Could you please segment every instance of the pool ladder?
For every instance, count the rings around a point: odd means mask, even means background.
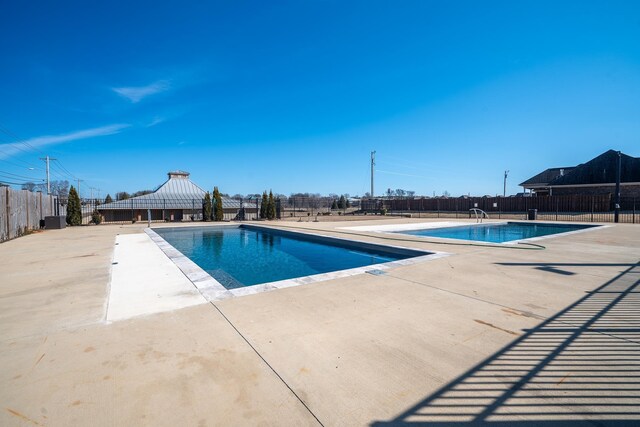
[[[473,211],[475,215],[477,224],[478,223],[481,223],[484,215],[484,218],[489,219],[489,218],[488,214],[484,211],[478,208],[472,208],[468,210],[471,212]]]

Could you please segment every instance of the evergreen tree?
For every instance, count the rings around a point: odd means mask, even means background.
[[[221,194],[218,189],[218,187],[214,187],[213,200],[214,198],[214,221],[223,221],[224,216],[223,209],[222,198]]]
[[[105,197],[104,203],[109,203],[113,202],[113,200],[111,196],[109,195],[111,194],[107,194],[106,199]]]
[[[349,199],[350,198],[345,198],[346,201],[345,206],[346,208],[350,208],[351,206]]]
[[[334,210],[338,209],[338,205],[335,199],[334,199],[331,206],[331,209]]]
[[[71,226],[81,225],[82,220],[81,211],[81,206],[79,197],[77,192],[73,186],[71,186],[69,192],[67,207],[67,211],[66,220],[67,224]]]
[[[345,195],[341,195],[339,200],[338,203],[338,208],[341,209],[345,209],[346,207],[346,200],[344,196]]]
[[[268,196],[266,191],[264,191],[262,197],[262,202],[261,202],[259,215],[260,219],[266,219],[267,217]]]
[[[274,199],[272,191],[270,190],[268,198],[267,210],[266,215],[268,220],[274,220],[276,217],[276,212],[275,199]]]
[[[209,192],[206,192],[205,197],[204,195],[203,212],[203,221],[211,221],[212,219],[212,205],[211,196]]]
[[[94,209],[94,210],[91,217],[91,221],[92,223],[97,225],[101,223],[102,221],[102,217],[100,213],[97,209]]]

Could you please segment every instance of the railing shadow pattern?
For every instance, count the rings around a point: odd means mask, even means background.
[[[372,423],[375,426],[400,425],[445,425],[449,426],[492,425],[547,426],[582,425],[640,425],[640,264],[628,264],[625,270],[572,305],[530,330],[506,347],[392,420]]]

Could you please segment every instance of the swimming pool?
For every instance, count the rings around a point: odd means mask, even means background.
[[[433,254],[428,252],[376,245],[259,227],[242,225],[240,226],[223,226],[168,228],[155,228],[155,232],[176,249],[192,261],[227,289],[232,289],[337,271],[398,261]]]
[[[399,231],[393,231],[396,233],[427,237],[467,240],[497,243],[504,243],[582,230],[598,226],[596,225],[559,224],[539,223],[506,222],[508,223],[486,224],[478,224],[437,228]]]

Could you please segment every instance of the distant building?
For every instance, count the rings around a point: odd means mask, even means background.
[[[552,168],[546,170],[523,182],[519,185],[538,196],[551,195],[590,195],[613,194],[615,189],[618,159],[618,151],[609,150],[604,153],[585,163],[574,167]],[[623,154],[621,154],[621,196],[630,197],[640,197],[640,159]]]
[[[188,172],[180,171],[168,172],[168,180],[152,193],[100,205],[97,208],[104,218],[104,222],[141,221],[148,221],[148,212],[152,221],[169,221],[173,222],[202,220],[203,202],[206,191],[191,181]],[[244,219],[255,219],[260,201],[251,201],[243,205],[240,200],[222,197],[224,220],[240,219],[244,213]]]

